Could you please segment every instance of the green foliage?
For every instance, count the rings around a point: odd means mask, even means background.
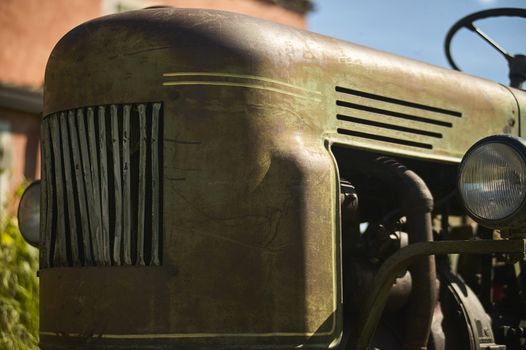
[[[29,350],[38,349],[38,280],[36,274],[38,267],[38,250],[28,245],[22,237],[18,229],[17,220],[11,216],[0,221],[0,350]]]

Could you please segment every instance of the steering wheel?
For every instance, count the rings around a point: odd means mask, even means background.
[[[526,9],[514,8],[498,8],[477,12],[469,15],[461,19],[451,27],[446,36],[444,44],[445,53],[448,61],[452,68],[456,70],[461,71],[453,59],[451,53],[451,42],[453,37],[460,29],[465,28],[470,30],[478,35],[500,53],[507,61],[510,69],[509,74],[510,82],[510,86],[514,87],[521,88],[522,84],[526,79],[526,56],[519,54],[512,56],[497,43],[473,24],[477,20],[504,16],[507,17],[519,17],[526,18]]]

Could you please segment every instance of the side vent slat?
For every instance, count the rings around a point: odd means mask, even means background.
[[[337,119],[339,120],[346,121],[358,124],[373,126],[386,129],[393,130],[427,136],[437,138],[442,138],[442,134],[435,132],[428,131],[424,130],[401,126],[400,125],[384,123],[373,120],[357,118],[341,114],[337,114]]]
[[[40,259],[42,268],[69,266],[156,266],[162,263],[162,145],[162,103],[144,103],[119,105],[85,107],[51,114],[45,117],[42,124],[42,152],[43,162],[41,212],[41,240]]]
[[[338,132],[342,134],[347,135],[365,138],[381,141],[393,143],[403,145],[410,146],[427,149],[432,149],[432,145],[413,141],[394,138],[378,135],[342,129],[338,129]]]
[[[367,106],[362,105],[345,101],[337,101],[338,106],[346,107],[352,109],[360,110],[382,115],[390,116],[406,120],[414,121],[424,123],[446,127],[451,127],[453,123],[436,120],[415,115],[384,109]]]
[[[358,90],[337,86],[336,89],[337,92],[341,92],[346,94],[358,96],[374,100],[381,101],[414,108],[434,112],[445,114],[457,117],[461,117],[462,114],[459,112],[450,110],[408,101],[380,95],[370,93]]]
[[[462,117],[462,113],[453,110],[371,93],[341,86],[336,86],[334,90],[338,93],[335,102],[337,109],[336,117],[338,134],[352,137],[355,141],[366,142],[379,142],[387,144],[393,144],[420,149],[432,150],[437,141],[444,138],[444,134],[453,127],[457,119]]]

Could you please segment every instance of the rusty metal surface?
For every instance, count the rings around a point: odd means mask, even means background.
[[[162,101],[164,116],[160,189],[163,195],[162,267],[49,268],[41,271],[41,337],[46,349],[75,340],[91,344],[91,348],[127,338],[128,344],[176,341],[189,347],[220,346],[291,348],[304,345],[324,347],[337,343],[342,331],[338,186],[337,165],[330,151],[331,143],[429,159],[457,162],[471,143],[486,135],[504,131],[516,102],[509,90],[497,84],[322,36],[236,14],[209,10],[149,9],[95,19],[71,31],[57,44],[48,62],[44,92],[44,116],[82,107]],[[339,114],[354,118],[352,122],[336,118]],[[366,134],[381,135],[380,139],[362,137]],[[517,134],[517,125],[505,130]],[[356,133],[339,133],[338,128]]]
[[[480,254],[503,253],[517,254],[523,258],[526,251],[526,240],[499,240],[495,241],[491,240],[471,240],[469,241],[451,241],[421,242],[409,245],[393,255],[387,260],[384,263],[376,275],[374,285],[368,297],[365,301],[351,333],[351,341],[349,345],[349,349],[354,350],[366,349],[375,330],[379,320],[393,282],[400,272],[420,257],[428,255],[455,254]]]

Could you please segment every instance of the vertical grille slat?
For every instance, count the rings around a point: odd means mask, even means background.
[[[115,261],[120,261],[120,252],[122,232],[122,205],[121,198],[122,200],[121,177],[121,162],[119,142],[119,133],[118,110],[117,105],[111,105],[111,130],[112,144],[113,166],[113,182],[114,196],[113,200],[114,206],[114,215],[113,219],[114,225],[114,253],[116,253]]]
[[[56,117],[51,120],[50,131],[51,129],[51,139],[53,154],[55,174],[55,195],[57,204],[61,204],[65,203],[64,198],[62,156],[60,140],[60,130],[59,119]],[[54,247],[53,262],[62,266],[67,263],[67,257],[66,248],[67,244],[65,234],[65,220],[64,205],[57,205],[56,227],[55,242]]]
[[[51,258],[50,254],[51,250],[51,240],[52,220],[53,212],[54,208],[53,191],[52,163],[49,125],[49,119],[43,121],[42,126],[42,137],[41,135],[42,144],[44,176],[43,188],[44,198],[41,202],[43,205],[40,212],[44,214],[45,221],[43,225],[43,230],[40,235],[42,245],[40,249],[40,265],[44,267],[49,267],[51,264]]]
[[[99,253],[99,258],[102,264],[107,264],[110,260],[108,249],[108,243],[105,239],[103,231],[101,205],[101,200],[99,182],[99,166],[98,162],[96,137],[95,126],[95,117],[93,108],[87,108],[88,143],[90,159],[90,170],[92,182],[95,229],[95,236],[97,244],[97,249]]]
[[[119,265],[152,266],[160,265],[162,260],[162,176],[162,144],[159,140],[162,136],[162,103],[142,103],[104,106],[91,106],[53,113],[45,117],[42,126],[42,145],[43,163],[41,213],[43,219],[41,225],[41,268],[75,266],[115,266]]]
[[[139,183],[138,202],[138,209],[137,216],[138,214],[137,247],[137,265],[145,265],[144,256],[144,228],[145,218],[146,184],[146,143],[147,139],[146,132],[146,107],[142,104],[138,106],[140,131],[139,144],[139,175],[138,179]]]
[[[82,177],[84,180],[86,191],[87,207],[88,207],[89,237],[91,242],[93,258],[95,264],[100,265],[102,264],[101,251],[97,248],[100,247],[99,236],[100,227],[97,218],[99,213],[96,210],[96,208],[93,191],[93,182],[91,176],[90,152],[88,147],[86,127],[85,126],[85,115],[83,110],[79,109],[77,112],[77,126],[79,138],[80,151],[82,167]]]
[[[64,170],[66,190],[66,196],[69,228],[70,232],[77,232],[76,211],[75,206],[74,187],[72,173],[72,168],[70,150],[68,125],[65,113],[60,113],[60,132],[62,140],[62,150],[64,165]],[[80,265],[80,257],[78,247],[78,240],[76,234],[70,234],[71,256],[74,265]]]
[[[152,124],[151,131],[152,129],[151,144],[151,177],[152,199],[151,211],[152,223],[152,236],[151,259],[153,265],[160,265],[159,255],[159,251],[157,248],[159,245],[159,212],[160,208],[159,195],[159,178],[160,174],[159,163],[159,149],[157,136],[159,133],[159,115],[161,107],[161,104],[157,103],[153,105],[152,118]]]
[[[108,262],[110,258],[109,256],[111,247],[109,246],[110,242],[110,233],[109,212],[108,177],[107,156],[107,152],[105,116],[105,108],[99,105],[98,112],[98,127],[99,145],[98,145],[100,164],[100,185],[101,207],[102,233],[105,240]]]
[[[82,162],[80,153],[79,140],[76,124],[77,124],[75,115],[75,111],[68,111],[68,121],[70,136],[72,155],[73,153],[73,163],[76,182],[77,192],[78,215],[80,216],[80,229],[77,233],[79,239],[82,243],[82,248],[84,259],[83,263],[88,266],[93,264],[93,258],[90,239],[90,227],[88,215],[88,209],[86,197],[85,183],[82,170]]]
[[[122,142],[123,164],[122,168],[123,170],[123,217],[124,253],[124,262],[129,265],[132,263],[131,254],[131,210],[131,193],[130,164],[130,151],[129,147],[130,129],[130,121],[131,105],[125,105],[123,112],[123,135]]]

